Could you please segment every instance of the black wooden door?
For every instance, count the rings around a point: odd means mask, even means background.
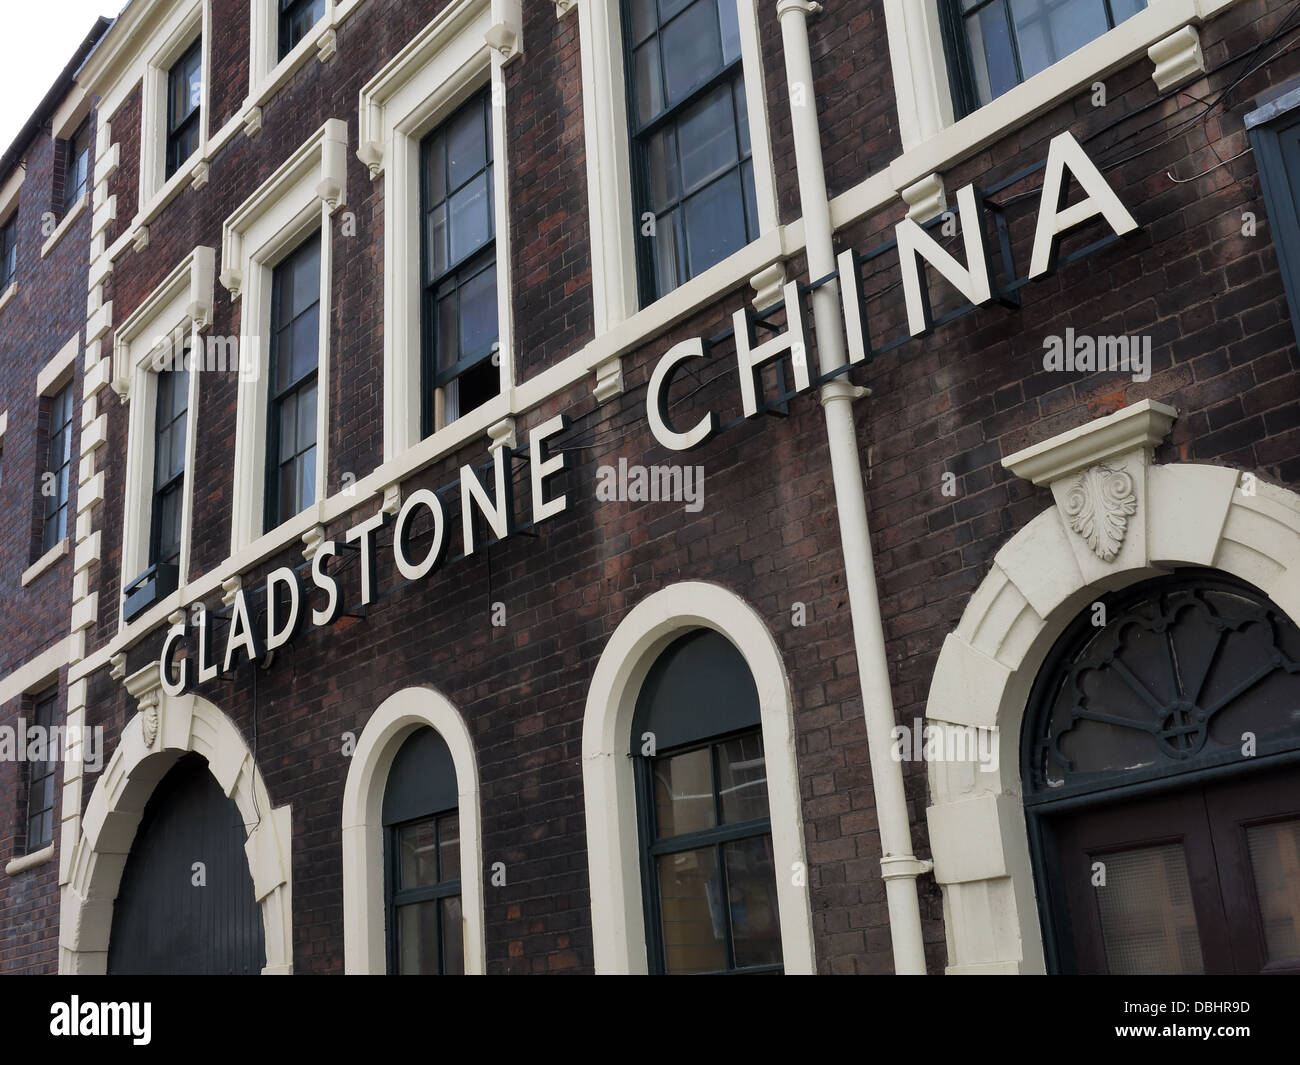
[[[246,833],[236,804],[224,795],[201,756],[187,754],[165,775],[146,806],[124,870],[114,910],[107,971],[113,974],[258,974],[265,963],[263,926],[243,847]]]
[[[1123,801],[1086,812],[1051,819],[1049,832],[1054,839],[1065,906],[1060,923],[1069,940],[1061,954],[1069,970],[1087,973],[1262,973],[1300,972],[1300,773],[1295,768],[1182,790],[1170,796]]]

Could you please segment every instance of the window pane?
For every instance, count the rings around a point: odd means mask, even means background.
[[[1204,972],[1201,947],[1183,847],[1179,842],[1092,857],[1105,864],[1106,886],[1095,891],[1109,973],[1115,974],[1164,973],[1175,974]]]
[[[315,503],[316,459],[316,449],[313,445],[303,453],[297,461],[298,465],[297,479],[299,493],[294,513],[298,513]]]
[[[437,368],[441,370],[448,369],[459,360],[459,349],[458,345],[459,331],[457,308],[457,293],[452,287],[449,294],[439,299],[437,306],[438,327],[437,338]]]
[[[679,133],[683,185],[687,193],[693,192],[737,162],[737,142],[731,90],[730,86],[722,86],[685,112],[680,120]]]
[[[660,23],[666,23],[691,3],[693,0],[659,0]],[[711,0],[706,0],[706,3],[711,2]]]
[[[676,145],[676,129],[670,124],[649,139],[649,162],[652,211],[659,212],[681,197],[681,192]]]
[[[400,856],[398,888],[403,890],[415,887],[430,886],[438,883],[437,858],[437,818],[430,818],[398,828]]]
[[[451,896],[440,900],[442,909],[441,916],[443,943],[443,975],[464,975],[463,943],[464,937],[461,900],[460,896]]]
[[[654,240],[655,269],[658,295],[662,295],[674,289],[681,283],[683,271],[683,251],[679,234],[681,210],[677,209],[657,219]]]
[[[710,748],[706,747],[680,754],[656,759],[653,768],[656,814],[657,837],[662,839],[711,828],[716,823]]]
[[[633,44],[639,43],[657,28],[657,16],[655,8],[655,0],[629,0],[628,9]]]
[[[671,974],[686,974],[722,970],[727,966],[724,888],[718,867],[716,848],[706,848],[661,856],[656,860],[661,922],[666,971]]]
[[[487,152],[484,115],[482,103],[477,99],[457,113],[450,121],[446,136],[449,177],[449,188],[455,190],[460,188],[486,166]]]
[[[1028,78],[1104,33],[1108,27],[1104,0],[1010,0],[1010,9],[1015,24],[1022,65],[1022,77]]]
[[[500,393],[500,369],[492,364],[491,360],[484,360],[468,370],[453,382],[456,392],[456,405],[453,413],[448,413],[448,421],[468,413]]]
[[[290,351],[291,355],[290,380],[297,381],[316,368],[319,337],[319,306],[318,304],[295,320],[291,329]]]
[[[985,103],[1001,95],[1018,83],[1015,60],[1011,45],[1010,32],[1001,2],[991,4],[966,20],[976,84],[975,88],[980,102]]]
[[[722,49],[723,63],[728,64],[740,56],[741,47],[739,25],[736,4],[736,0],[717,0],[722,33]]]
[[[726,740],[718,745],[718,786],[721,802],[723,823],[732,824],[765,818],[769,813],[764,757],[761,733],[756,732]]]
[[[662,30],[667,101],[670,105],[679,101],[693,89],[705,82],[722,67],[722,51],[716,10],[713,0],[699,0]]]
[[[295,455],[298,449],[296,438],[297,412],[297,394],[290,394],[283,399],[279,406],[279,462],[286,462]]]
[[[446,203],[441,203],[426,216],[427,266],[426,283],[432,282],[446,270],[448,265],[447,244]]]
[[[296,450],[301,451],[315,444],[317,435],[317,388],[315,382],[298,392]]]
[[[771,838],[765,835],[725,844],[723,848],[727,881],[727,893],[730,910],[734,963],[738,967],[778,964],[782,961],[779,916]]]
[[[293,292],[291,308],[291,317],[297,317],[314,304],[318,303],[320,295],[320,245],[318,240],[314,240],[295,254],[292,263],[292,284]]]
[[[1300,958],[1300,819],[1246,828],[1246,836],[1268,961],[1277,962]]]
[[[276,519],[281,522],[294,515],[297,511],[298,486],[296,476],[296,463],[291,460],[279,468],[279,488],[277,503]]]
[[[428,138],[425,145],[426,191],[426,205],[439,204],[447,195],[446,171],[446,143],[444,133],[440,130]]]
[[[460,848],[458,814],[454,812],[438,818],[438,831],[440,878],[442,882],[457,880],[460,876]]]
[[[483,246],[491,236],[491,219],[488,194],[488,174],[481,175],[464,188],[453,194],[449,201],[451,262],[456,263]]]
[[[398,944],[397,949],[399,973],[405,975],[438,974],[438,938],[437,934],[438,900],[397,907]]]
[[[460,290],[461,350],[464,357],[476,355],[489,350],[498,337],[496,272],[494,264],[466,282]]]
[[[634,82],[636,89],[636,115],[639,124],[644,124],[661,112],[664,105],[659,69],[658,46],[657,41],[653,38],[636,50],[633,60]]]
[[[743,78],[736,78],[732,83],[736,112],[736,125],[741,155],[748,155],[751,150],[750,132],[748,120],[747,100]]]
[[[1110,0],[1111,11],[1117,24],[1133,16],[1147,6],[1146,0]]]
[[[696,276],[747,244],[743,198],[739,172],[733,172],[700,192],[686,202],[685,209],[690,276]]]

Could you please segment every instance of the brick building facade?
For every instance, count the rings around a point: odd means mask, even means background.
[[[1011,74],[955,5],[744,0],[609,4],[585,0],[132,1],[76,76],[94,106],[92,199],[48,261],[64,321],[19,293],[0,313],[1,382],[12,413],[46,358],[77,332],[68,559],[30,589],[26,497],[43,427],[9,417],[4,453],[5,533],[4,720],[27,712],[32,660],[60,646],[59,705],[69,726],[102,731],[102,769],[71,752],[58,771],[57,827],[45,860],[26,861],[24,766],[2,765],[7,869],[0,960],[7,971],[119,972],[170,966],[315,973],[428,967],[497,973],[741,969],[831,973],[1066,971],[1091,965],[1258,969],[1218,957],[1202,920],[1199,954],[1141,940],[1139,896],[1161,899],[1140,840],[1104,835],[1106,804],[1274,779],[1231,753],[1195,695],[1146,686],[1157,724],[1136,726],[1166,758],[1086,736],[1063,754],[1054,700],[1081,618],[1102,605],[1099,639],[1126,639],[1120,614],[1198,639],[1167,595],[1209,602],[1233,634],[1270,619],[1272,652],[1224,651],[1222,669],[1267,670],[1268,707],[1208,684],[1279,767],[1300,747],[1284,713],[1300,694],[1300,452],[1300,373],[1285,247],[1288,97],[1300,68],[1291,6],[1256,0],[1111,0],[1098,31],[1032,48],[1033,26],[1007,21]],[[1254,820],[1285,826],[1251,850],[1266,962],[1286,965],[1300,911],[1268,888],[1293,853],[1291,792]],[[141,910],[190,914],[189,890],[205,877],[240,946],[160,944],[140,930]],[[1079,910],[1076,858],[1116,853],[1115,909]],[[711,188],[745,189],[739,241],[720,252],[727,201],[688,191],[687,171],[709,164]],[[470,251],[431,266],[443,221],[486,201]],[[192,802],[194,854],[169,851],[159,788]],[[30,148],[20,207],[26,253],[38,243],[26,191],[54,165],[48,139]],[[991,757],[906,756],[925,723]],[[206,362],[182,380],[153,358],[166,337]],[[1079,337],[1133,357],[1108,369],[1074,368]],[[675,471],[677,499],[637,494],[635,467]],[[158,472],[167,421],[179,426],[179,482]],[[709,138],[713,99],[727,99],[736,145]],[[718,38],[673,36],[706,7]],[[172,564],[161,500],[178,483]],[[987,293],[970,252],[977,227],[990,257]],[[454,294],[455,339],[428,325]],[[496,290],[480,305],[473,287],[489,259]],[[1057,202],[1039,190],[1069,172],[1075,189]],[[489,318],[497,348],[464,354]],[[1188,911],[1173,899],[1158,916],[1186,931]],[[300,580],[299,629],[279,627]],[[1200,731],[1179,732],[1159,715],[1191,713]],[[455,833],[456,876],[446,876],[443,833]],[[1043,770],[1044,736],[1069,769]],[[1159,853],[1161,883],[1178,882],[1177,861]],[[320,281],[300,307],[299,269]],[[238,840],[212,826],[236,809]],[[666,142],[681,172],[655,169]],[[679,184],[660,213],[657,181]]]

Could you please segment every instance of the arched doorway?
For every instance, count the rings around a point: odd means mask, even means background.
[[[259,974],[266,962],[263,924],[243,846],[247,835],[237,806],[222,791],[203,757],[193,753],[182,756],[157,786],[144,809],[123,873],[112,919],[107,968],[113,975]]]
[[[1056,642],[1033,684],[1021,737],[1021,774],[1048,969],[1059,972],[1110,973],[1297,972],[1300,964],[1300,628],[1264,594],[1242,580],[1209,570],[1184,569],[1097,599],[1080,613]]]

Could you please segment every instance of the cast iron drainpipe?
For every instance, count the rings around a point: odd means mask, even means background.
[[[926,973],[916,877],[932,870],[932,863],[914,858],[901,763],[891,756],[895,718],[852,404],[868,392],[840,377],[821,386],[820,398],[825,414],[845,572],[868,743],[895,968],[897,975]],[[829,200],[826,187],[807,26],[808,15],[822,11],[821,4],[804,0],[781,0],[777,3],[790,96],[796,163],[810,277],[822,278],[836,271]],[[813,307],[819,368],[824,373],[846,364],[838,282],[831,282],[813,292]]]

